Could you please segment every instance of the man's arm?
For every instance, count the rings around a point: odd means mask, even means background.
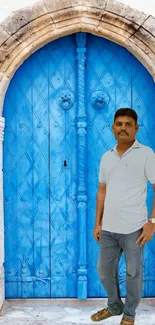
[[[99,242],[100,238],[102,222],[102,219],[104,207],[104,203],[106,194],[106,184],[102,183],[99,183],[98,191],[97,194],[96,211],[96,217],[94,230],[93,235],[96,241]]]
[[[144,224],[144,226],[142,228],[142,233],[137,240],[136,243],[140,245],[141,246],[145,244],[147,242],[151,240],[155,232],[155,224],[154,224],[148,220],[148,223]],[[154,198],[152,211],[150,219],[154,219],[155,217],[155,184],[152,184],[152,185],[154,189]]]
[[[155,219],[155,184],[152,184],[152,185],[154,189],[154,199],[153,204],[152,211],[150,219]]]

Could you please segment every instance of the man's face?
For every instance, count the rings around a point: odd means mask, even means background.
[[[120,142],[127,143],[133,141],[134,141],[136,133],[137,133],[138,129],[138,125],[137,125],[132,117],[125,116],[121,116],[116,118],[114,124],[113,123],[112,128],[115,138]]]

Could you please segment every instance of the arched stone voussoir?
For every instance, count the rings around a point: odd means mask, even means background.
[[[69,32],[88,31],[100,36],[105,37],[129,49],[132,49],[132,53],[147,67],[152,74],[151,64],[151,60],[154,60],[154,30],[149,28],[149,21],[153,27],[154,17],[150,19],[147,15],[118,2],[113,0],[106,1],[104,0],[66,0],[58,1],[44,0],[26,8],[18,10],[3,21],[0,26],[0,72],[5,73],[9,77],[14,73],[19,65],[30,55],[37,49],[50,41],[65,35]],[[149,38],[149,65],[148,62],[148,53],[147,49],[148,43]],[[145,61],[146,54],[146,63]]]
[[[1,24],[2,27],[8,34],[13,36],[17,32],[22,28],[25,26],[28,26],[28,24],[45,15],[49,12],[48,11],[43,1],[39,1],[39,2],[32,5],[18,10],[13,13],[4,20]]]
[[[0,26],[0,72],[4,77],[1,82],[3,82],[3,90],[5,89],[4,80],[8,81],[22,62],[36,50],[50,41],[70,33],[81,31],[86,31],[109,39],[125,47],[135,55],[145,66],[154,77],[155,73],[154,71],[155,33],[155,19],[130,7],[113,0],[82,0],[55,0],[51,2],[51,0],[43,0],[33,5],[17,11],[4,20]],[[6,87],[9,85],[7,81]]]
[[[151,73],[154,78],[155,74],[154,64],[155,60],[155,18],[138,11],[116,1],[112,0],[65,0],[59,1],[43,0],[33,5],[17,11],[4,20],[0,26],[0,69],[1,97],[0,102],[3,103],[2,97],[4,96],[10,80],[14,73],[24,60],[39,48],[43,46],[47,43],[62,36],[80,31],[92,33],[99,36],[105,37],[123,46],[133,53]]]

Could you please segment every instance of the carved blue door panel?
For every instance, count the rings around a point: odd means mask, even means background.
[[[133,106],[138,113],[139,119],[140,128],[138,132],[138,140],[146,145],[150,146],[155,152],[155,139],[154,135],[155,125],[155,112],[154,108],[155,98],[155,87],[154,82],[152,78],[145,68],[132,56],[132,98]],[[143,293],[145,297],[150,296],[155,296],[155,236],[152,241],[145,245],[144,256],[144,289]],[[151,212],[154,195],[153,187],[148,182],[147,195],[147,205],[149,217]]]
[[[5,244],[6,264],[8,267],[6,271],[6,279],[10,279],[12,280],[6,283],[6,293],[8,289],[11,296],[25,295],[25,283],[23,279],[26,275],[28,278],[31,271],[33,254],[32,243],[31,239],[33,235],[33,220],[32,216],[33,212],[32,176],[33,168],[31,164],[32,160],[32,129],[33,117],[31,113],[31,80],[27,71],[28,67],[25,63],[25,74],[21,84],[17,82],[21,77],[21,69],[18,70],[16,82],[12,82],[7,93],[5,104],[8,108],[5,112],[6,122],[6,128],[4,150],[5,161],[3,169],[4,171],[4,194],[5,232],[5,241],[7,248]],[[31,292],[31,283],[27,281],[27,289]],[[22,119],[26,109],[26,118]],[[25,221],[23,226],[23,217]],[[24,83],[24,91],[23,89],[23,82]],[[26,88],[26,95],[24,92]],[[24,247],[22,251],[22,246]]]
[[[96,195],[98,180],[99,165],[102,154],[114,146],[115,142],[112,132],[111,127],[113,120],[113,116],[117,107],[131,107],[131,76],[130,55],[127,51],[115,44],[106,40],[89,35],[87,39],[87,63],[86,80],[88,89],[86,103],[87,101],[88,127],[88,198],[88,277],[88,296],[95,296],[100,297],[101,295],[105,296],[106,292],[102,288],[99,281],[98,275],[96,271],[96,267],[98,256],[98,245],[94,240],[92,236],[94,222],[96,199]],[[120,277],[124,272],[124,256],[120,263]],[[128,61],[129,65],[126,65],[126,61]]]
[[[88,216],[87,214],[88,226],[87,257],[88,267],[88,297],[94,297],[107,296],[101,285],[97,274],[96,267],[98,256],[99,248],[93,239],[92,234],[94,223],[96,194],[98,182],[98,178],[99,164],[102,154],[107,150],[114,146],[115,142],[111,129],[114,113],[120,107],[132,107],[137,111],[139,118],[140,130],[137,137],[139,141],[151,147],[155,150],[155,140],[154,136],[155,120],[155,114],[153,109],[155,97],[155,87],[152,78],[143,66],[139,63],[137,59],[133,56],[125,49],[107,40],[90,35],[87,35],[87,53],[86,60],[87,64],[86,73],[86,84],[87,90],[86,95],[87,115],[88,127],[87,125],[88,155],[87,167],[88,173]],[[143,296],[153,296],[155,292],[155,288],[154,284],[155,278],[154,276],[155,266],[154,254],[155,238],[152,242],[145,246],[144,255],[144,283]],[[121,293],[124,296],[126,292],[125,284],[126,270],[124,256],[122,256],[119,266],[119,278]],[[149,213],[150,214],[153,196],[153,191],[150,185],[148,185],[148,191],[147,202]]]
[[[143,66],[125,49],[105,39],[83,33],[79,33],[55,41],[43,47],[22,64],[14,76],[7,91],[4,107],[4,115],[6,122],[4,145],[4,203],[5,225],[5,263],[6,297],[28,298],[37,297],[76,297],[81,298],[107,296],[100,283],[96,268],[99,248],[92,235],[95,218],[96,192],[97,192],[99,164],[102,154],[116,144],[111,129],[114,113],[120,107],[133,107],[139,115],[140,129],[137,140],[155,149],[154,131],[155,127],[155,114],[153,108],[155,97],[155,88],[152,78]],[[155,288],[154,240],[145,246],[144,257],[144,296],[154,296]],[[126,269],[123,255],[119,267],[119,278],[122,295],[125,295],[125,277]],[[149,183],[147,201],[148,209],[150,214],[153,196],[153,191]]]
[[[49,151],[50,159],[50,232],[51,251],[50,249],[51,273],[51,297],[76,297],[77,265],[77,215],[76,198],[77,178],[76,155],[77,151],[76,118],[76,103],[75,99],[76,79],[76,44],[72,41],[76,38],[74,37],[65,38],[55,43],[54,52],[52,43],[49,47],[50,56],[49,65],[49,117],[50,139],[50,147]]]
[[[18,70],[12,80],[7,93],[4,108],[4,114],[6,121],[4,148],[4,197],[5,219],[5,260],[6,282],[6,297],[60,297],[76,297],[77,234],[76,197],[76,136],[75,119],[76,115],[75,108],[75,64],[76,58],[74,37],[69,37],[54,42],[44,47],[31,56]]]

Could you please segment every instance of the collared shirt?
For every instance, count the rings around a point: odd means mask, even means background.
[[[135,141],[132,146],[124,153],[122,157],[119,156],[117,151],[116,146],[112,149],[103,154],[100,164],[99,179],[99,183],[106,183],[106,195],[104,205],[104,209],[102,221],[102,229],[105,230],[116,233],[128,234],[138,230],[147,222],[148,216],[146,204],[146,187],[148,179],[152,184],[155,183],[155,155],[153,151],[150,147],[143,145],[136,140]]]

